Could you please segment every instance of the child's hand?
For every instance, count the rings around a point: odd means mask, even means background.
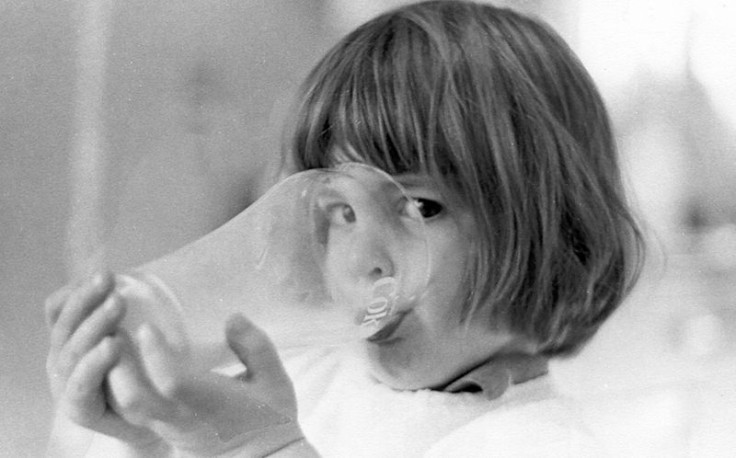
[[[106,401],[105,376],[120,360],[122,345],[121,336],[115,332],[124,315],[124,305],[121,299],[114,291],[114,281],[111,274],[98,275],[81,285],[64,287],[46,299],[46,317],[50,332],[50,347],[46,365],[52,393],[57,405],[58,414],[85,428],[118,438],[134,446],[148,445],[159,440],[152,432],[127,422],[109,407]]]
[[[144,325],[137,334],[138,351],[143,373],[135,373],[135,364],[131,363],[123,374],[117,366],[111,371],[109,379],[111,395],[114,407],[124,418],[154,431],[171,446],[183,452],[199,456],[236,452],[241,456],[264,456],[290,444],[304,441],[296,418],[297,408],[292,384],[285,372],[273,345],[263,332],[238,314],[229,320],[226,333],[229,346],[248,368],[246,376],[235,379],[210,372],[194,374],[187,364],[187,358],[180,355],[168,344],[160,331],[152,325]],[[123,354],[121,365],[128,358]]]

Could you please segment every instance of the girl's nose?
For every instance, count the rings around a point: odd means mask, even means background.
[[[395,272],[395,264],[390,251],[386,238],[378,234],[373,234],[369,235],[364,233],[362,234],[357,234],[353,240],[353,244],[351,256],[351,273],[360,281],[374,282],[380,278],[394,276]]]

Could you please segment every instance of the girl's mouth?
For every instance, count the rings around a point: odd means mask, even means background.
[[[389,319],[389,321],[376,332],[366,339],[368,341],[372,343],[384,343],[393,337],[393,336],[402,323],[404,318],[410,312],[406,311],[397,313]]]

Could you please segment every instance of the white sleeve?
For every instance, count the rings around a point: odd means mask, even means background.
[[[98,433],[80,426],[59,415],[56,415],[47,447],[45,458],[139,458],[143,456],[147,458],[154,458],[158,456],[169,456],[168,451],[163,449],[159,450],[140,452],[131,449],[129,445],[115,438]]]

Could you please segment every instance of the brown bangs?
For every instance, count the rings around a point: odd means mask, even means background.
[[[373,33],[358,29],[335,48],[320,62],[309,76],[303,89],[304,98],[296,114],[295,131],[292,136],[291,153],[297,170],[328,167],[347,160],[370,164],[391,174],[414,173],[426,173],[446,181],[455,169],[450,154],[438,133],[438,110],[446,88],[437,84],[448,78],[436,78],[437,73],[446,70],[435,68],[442,59],[427,59],[428,55],[437,54],[421,27],[412,25],[410,19],[399,16],[385,18],[384,27],[375,27]]]

